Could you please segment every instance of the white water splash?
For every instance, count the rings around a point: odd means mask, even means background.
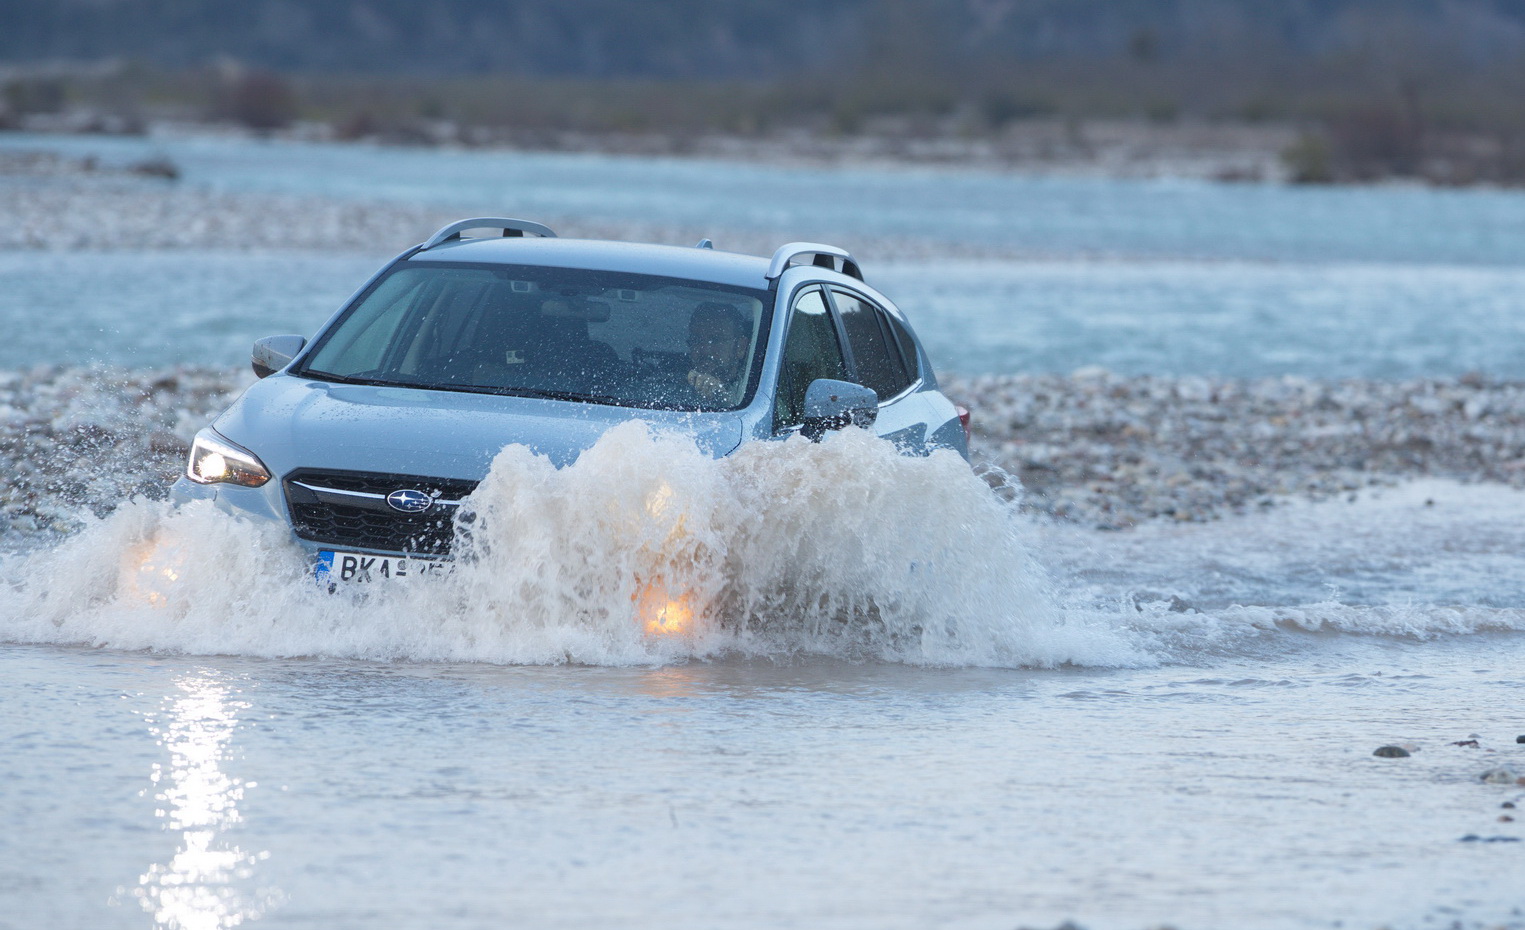
[[[517,446],[504,449],[467,509],[472,516],[451,571],[376,590],[327,594],[312,581],[308,564],[281,528],[230,517],[208,505],[131,504],[53,549],[9,560],[0,567],[11,588],[0,595],[0,639],[73,644],[197,653],[525,663],[642,664],[735,654],[778,657],[807,654],[925,664],[1023,666],[1139,664],[1148,660],[1114,623],[1060,611],[1027,539],[1031,529],[951,452],[907,459],[865,433],[849,430],[817,445],[801,440],[753,445],[717,462],[698,451],[690,440],[631,423],[612,430],[572,465],[561,469]]]
[[[193,653],[522,664],[658,664],[731,655],[780,659],[805,655],[950,666],[1116,666],[1213,661],[1213,657],[1288,649],[1288,635],[1332,634],[1414,639],[1525,631],[1525,609],[1467,598],[1469,572],[1498,573],[1525,497],[1511,492],[1429,482],[1355,504],[1330,502],[1205,525],[1145,527],[1130,534],[1097,534],[1070,527],[1039,527],[1016,513],[951,453],[909,459],[858,430],[822,442],[757,443],[717,462],[688,441],[632,422],[611,431],[573,465],[561,469],[517,446],[505,449],[474,496],[452,570],[378,588],[325,593],[285,529],[232,517],[209,505],[128,504],[55,547],[0,562],[0,640]],[[1307,597],[1333,576],[1361,582],[1362,591]]]
[[[1525,579],[1525,493],[1501,485],[1426,479],[1322,502],[1296,501],[1267,512],[1202,524],[1154,523],[1127,533],[1097,533],[1051,524],[1033,542],[1057,577],[1067,579],[1064,598],[1069,612],[1129,616],[1128,624],[1163,662],[1196,663],[1224,655],[1277,653],[1333,635],[1419,641],[1451,637],[1525,632],[1521,579]]]

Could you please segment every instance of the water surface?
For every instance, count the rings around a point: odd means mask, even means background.
[[[0,927],[797,927],[1142,928],[1525,927],[1525,834],[1503,803],[1525,803],[1525,787],[1483,783],[1483,772],[1504,763],[1525,774],[1519,701],[1525,665],[1525,494],[1440,480],[1204,524],[1156,524],[1117,534],[1032,522],[996,501],[958,462],[902,459],[850,439],[715,463],[670,442],[625,432],[561,473],[524,455],[507,455],[487,487],[500,515],[492,550],[439,583],[382,596],[328,596],[282,536],[204,510],[130,504],[58,546],[0,558]],[[1004,252],[1010,259],[863,263],[910,314],[941,368],[967,373],[1111,368],[1129,373],[1411,377],[1479,370],[1514,378],[1522,350],[1525,197],[1516,192],[1342,189],[1023,178],[927,170],[838,171],[657,159],[408,150],[183,139],[9,137],[0,141],[126,161],[166,153],[202,188],[432,204],[479,212],[762,231],[797,238],[922,240],[935,254]],[[194,251],[0,254],[0,369],[49,363],[245,365],[253,337],[316,328],[386,255]],[[681,636],[652,637],[637,615],[652,579],[713,605]],[[1385,742],[1413,748],[1406,760],[1371,756]]]

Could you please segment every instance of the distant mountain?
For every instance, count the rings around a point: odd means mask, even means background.
[[[170,68],[198,66],[224,57],[280,71],[317,73],[510,74],[541,77],[775,79],[793,74],[906,68],[954,73],[971,68],[1020,68],[1024,62],[1116,59],[1147,62],[1291,61],[1385,54],[1440,61],[1450,68],[1508,68],[1525,61],[1525,3],[1520,0],[815,0],[809,4],[760,0],[379,0],[0,0],[0,64],[128,58]]]

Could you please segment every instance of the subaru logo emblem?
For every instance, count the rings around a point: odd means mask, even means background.
[[[392,508],[400,512],[413,514],[422,513],[433,507],[434,499],[424,492],[414,489],[403,489],[389,493],[386,498],[386,503]]]

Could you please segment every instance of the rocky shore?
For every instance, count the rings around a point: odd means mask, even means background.
[[[943,389],[973,410],[974,459],[989,481],[1035,514],[1103,529],[1121,529],[1154,520],[1203,521],[1268,507],[1295,498],[1325,498],[1426,475],[1525,487],[1525,384],[1473,378],[1386,382],[1289,378],[1243,381],[1183,377],[1124,377],[1096,370],[1066,375],[946,377]],[[39,534],[67,530],[87,511],[103,514],[130,496],[160,497],[181,469],[191,436],[253,378],[243,371],[186,367],[148,371],[43,367],[0,373],[0,537],[14,547]]]
[[[101,251],[194,249],[244,251],[282,249],[344,251],[391,255],[417,243],[444,224],[475,214],[440,207],[268,194],[224,194],[180,183],[164,176],[171,167],[157,162],[106,168],[87,158],[71,158],[48,152],[0,151],[0,250],[78,250]],[[708,237],[725,250],[766,255],[792,236],[792,230],[731,229],[714,225],[688,227],[538,215],[532,218],[571,238],[605,238],[687,245]],[[1009,257],[1007,251],[947,245],[918,238],[857,238],[855,247],[881,261],[910,261],[944,257],[971,259]],[[476,215],[499,215],[485,206]]]
[[[1099,370],[1065,375],[1016,375],[942,379],[945,392],[973,410],[974,458],[997,485],[1003,471],[1021,481],[1026,509],[1103,529],[1122,529],[1149,520],[1201,521],[1272,506],[1292,496],[1326,498],[1408,478],[1436,476],[1525,487],[1525,383],[1496,381],[1477,376],[1405,381],[1323,380],[1289,377],[1246,381],[1197,377],[1125,377]]]
[[[0,541],[11,547],[24,545],[35,536],[70,530],[86,512],[103,515],[130,497],[162,498],[184,464],[191,438],[254,377],[236,372],[186,367],[140,372],[43,366],[27,371],[0,372]]]
[[[390,125],[342,127],[320,122],[299,122],[280,130],[254,130],[232,123],[158,121],[131,126],[114,126],[99,113],[83,109],[72,113],[34,114],[18,126],[26,132],[72,135],[129,133],[160,137],[187,136],[273,139],[300,142],[353,142],[370,145],[532,152],[563,152],[706,159],[788,166],[886,168],[932,166],[1055,177],[1134,178],[1184,178],[1233,182],[1286,182],[1290,177],[1284,153],[1299,139],[1300,128],[1293,123],[1103,118],[1031,117],[1007,122],[998,130],[976,130],[968,124],[936,126],[905,118],[879,117],[849,133],[821,126],[780,128],[762,132],[602,130],[471,126],[444,120],[416,120]],[[143,174],[162,177],[171,165],[146,162],[133,168]]]
[[[103,168],[92,159],[70,158],[47,152],[0,152],[0,240],[0,250],[148,250],[190,248],[245,250],[277,248],[399,250],[419,240],[422,230],[431,230],[459,217],[437,208],[360,204],[334,200],[271,195],[229,195],[186,186],[134,166]]]
[[[1099,370],[1071,374],[945,377],[944,390],[974,411],[974,459],[995,486],[1008,474],[1020,482],[1023,506],[1033,513],[1110,530],[1154,520],[1201,521],[1268,507],[1292,497],[1329,497],[1412,477],[1439,476],[1525,487],[1525,384],[1474,377],[1393,382],[1283,378],[1249,381],[1192,377],[1125,377]],[[179,470],[191,436],[253,376],[240,371],[186,367],[130,371],[50,367],[0,374],[0,539],[15,540],[71,524],[82,509],[102,512],[132,494],[158,495]],[[37,250],[337,248],[397,251],[457,216],[438,208],[261,195],[227,195],[183,186],[163,177],[163,166],[103,168],[84,159],[0,150],[0,250]],[[717,231],[619,226],[546,218],[568,235],[688,242]],[[864,249],[891,261],[925,258],[944,246],[909,240],[873,243]],[[756,230],[723,239],[723,247],[767,253],[778,237]]]

